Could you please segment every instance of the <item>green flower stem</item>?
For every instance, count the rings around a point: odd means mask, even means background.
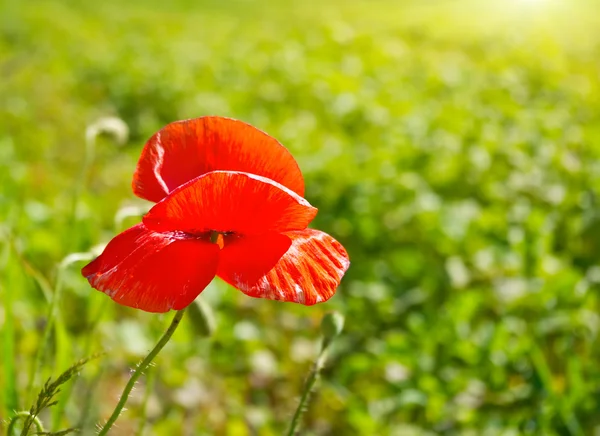
[[[297,434],[299,424],[302,416],[306,409],[310,396],[323,368],[325,362],[328,346],[330,345],[331,341],[324,340],[318,357],[313,366],[305,383],[300,401],[294,415],[287,434],[289,436],[293,436]]]
[[[7,433],[6,431],[7,436],[13,436],[14,434],[15,426],[19,419],[27,420],[31,416],[29,411],[18,411],[15,415],[11,420],[7,428]],[[37,416],[34,416],[32,421],[36,428],[37,433],[41,433],[45,432],[44,428],[41,422]]]
[[[106,435],[119,416],[124,407],[135,384],[144,371],[150,364],[156,356],[168,342],[180,323],[185,312],[185,308],[176,313],[169,327],[156,345],[145,358],[137,367],[124,389],[120,399],[112,414],[106,423],[99,432],[98,436]]]

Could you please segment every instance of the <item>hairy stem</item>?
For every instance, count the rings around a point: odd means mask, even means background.
[[[125,405],[132,390],[136,382],[142,374],[143,372],[150,364],[156,356],[168,342],[180,323],[185,312],[185,308],[176,313],[169,327],[156,345],[145,358],[137,367],[124,389],[120,399],[112,414],[106,423],[99,432],[98,436],[106,435],[114,423],[118,418]]]
[[[325,361],[326,353],[329,343],[325,340],[318,357],[313,366],[305,383],[300,401],[298,405],[290,425],[287,435],[292,436],[296,435],[297,433],[301,418],[307,407],[310,396],[319,377]]]

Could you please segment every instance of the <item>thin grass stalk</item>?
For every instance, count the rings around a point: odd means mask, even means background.
[[[26,421],[27,419],[31,419],[32,423],[35,427],[37,433],[41,433],[46,432],[41,422],[37,416],[31,417],[30,411],[20,411],[15,413],[9,424],[7,428],[7,436],[14,436],[15,434],[16,425],[20,419],[21,420]]]
[[[92,342],[96,337],[94,334],[103,314],[104,314],[107,303],[110,299],[104,299],[98,304],[96,312],[92,318],[92,321],[86,331],[84,342],[82,355],[86,356],[91,354],[92,350]],[[60,425],[60,420],[62,416],[64,416],[66,407],[75,383],[73,383],[68,385],[64,388],[56,406],[52,412],[52,430],[55,431]]]

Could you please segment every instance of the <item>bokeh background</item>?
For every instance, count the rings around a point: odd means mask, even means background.
[[[108,354],[87,365],[42,418],[49,428],[80,426],[87,435],[109,415],[133,367],[158,339],[172,315],[154,315],[118,306],[81,278],[79,256],[136,222],[150,205],[134,197],[129,184],[142,146],[150,135],[171,121],[211,114],[240,118],[275,136],[292,151],[305,175],[308,200],[320,209],[314,226],[333,235],[347,247],[353,263],[335,297],[326,304],[309,307],[252,299],[216,280],[201,296],[214,312],[217,328],[208,339],[188,317],[137,389],[113,434],[182,435],[279,435],[286,428],[319,345],[319,320],[333,309],[346,315],[345,331],[335,343],[318,390],[306,414],[303,435],[600,435],[600,352],[598,343],[600,271],[600,4],[595,0],[443,0],[175,1],[2,0],[0,8],[0,419],[30,406],[43,379],[56,376],[79,358],[104,350]],[[125,144],[103,135],[92,148],[85,138],[101,117],[120,117],[130,130]],[[53,296],[58,288],[57,321],[49,331],[49,345],[39,353]]]

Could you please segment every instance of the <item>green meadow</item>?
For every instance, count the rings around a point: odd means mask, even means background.
[[[111,413],[132,370],[160,338],[174,314],[152,314],[118,305],[91,287],[79,271],[115,234],[137,223],[152,204],[133,196],[130,181],[145,140],[170,121],[217,114],[244,120],[280,140],[297,159],[306,181],[306,198],[320,210],[312,226],[331,234],[347,248],[352,264],[333,299],[311,307],[250,298],[216,279],[199,297],[214,316],[214,331],[209,333],[196,314],[188,313],[174,336],[140,380],[111,435],[281,435],[288,427],[309,371],[319,351],[321,318],[333,310],[345,315],[345,328],[333,345],[303,420],[301,435],[600,435],[600,6],[596,0],[428,0],[233,1],[201,0],[151,1],[0,0],[0,418],[2,435],[16,411],[29,410],[48,377],[54,379],[80,359],[104,352],[81,368],[39,417],[49,432],[77,426],[83,435],[93,434]],[[93,135],[105,117],[118,117],[127,127],[120,139],[110,134]]]

